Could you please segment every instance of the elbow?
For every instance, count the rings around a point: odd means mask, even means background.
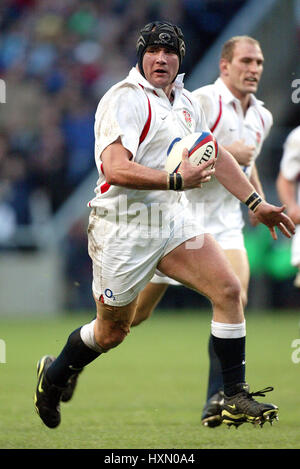
[[[108,172],[108,174],[105,174],[106,180],[106,182],[110,185],[120,185],[121,180],[117,173],[115,172]]]
[[[105,169],[105,173],[104,171],[106,181],[109,185],[120,186],[124,185],[125,181],[126,182],[124,177],[126,172],[126,168],[115,167],[112,167]]]

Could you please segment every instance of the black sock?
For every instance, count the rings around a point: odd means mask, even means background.
[[[223,378],[221,364],[219,359],[214,349],[213,340],[211,334],[210,336],[208,345],[209,365],[209,374],[208,381],[207,396],[207,400],[211,398],[215,394],[219,391],[223,389]]]
[[[215,352],[221,363],[225,395],[229,396],[235,394],[236,384],[245,382],[245,337],[228,339],[219,338],[212,335],[212,340]]]
[[[46,373],[46,376],[50,383],[62,387],[66,386],[68,380],[75,372],[80,370],[98,357],[101,354],[86,346],[82,340],[80,334],[80,327],[71,333],[65,346],[58,357],[56,359],[49,367]]]

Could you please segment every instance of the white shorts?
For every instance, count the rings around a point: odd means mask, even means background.
[[[240,250],[246,250],[245,247],[243,234],[241,230],[235,230],[228,230],[221,233],[216,234],[212,234],[214,238],[220,245],[223,250],[231,250],[235,249]],[[156,270],[154,275],[151,280],[151,283],[160,284],[164,284],[177,286],[181,286],[182,284],[168,277],[157,270]],[[298,259],[300,264],[300,250],[299,248],[298,255]],[[299,234],[299,241],[298,246],[300,247],[300,231]]]
[[[212,235],[214,238],[219,244],[223,250],[241,250],[245,251],[246,250],[242,230],[238,229],[233,229],[235,230],[227,230],[223,232],[215,234],[213,232]]]
[[[114,223],[98,216],[97,209],[92,209],[89,220],[88,233],[88,247],[93,266],[93,283],[92,287],[94,296],[105,303],[115,306],[122,306],[131,302],[153,277],[157,265],[162,258],[182,243],[199,235],[199,246],[204,232],[201,224],[188,216],[184,211],[177,214],[167,233],[154,236],[149,237],[148,227],[141,228],[129,223],[129,225]]]
[[[161,273],[160,271],[156,270],[154,275],[151,279],[151,283],[160,284],[164,284],[177,286],[181,286],[183,284],[181,284],[177,281]]]

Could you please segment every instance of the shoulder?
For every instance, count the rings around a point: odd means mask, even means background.
[[[137,84],[131,83],[125,79],[110,88],[101,99],[98,105],[96,113],[96,118],[98,118],[104,114],[114,112],[112,113],[127,112],[125,113],[134,112],[147,112],[148,107],[146,94],[143,88]]]
[[[220,107],[221,105],[220,100],[220,96],[216,88],[215,84],[210,84],[197,89],[192,93],[194,97],[202,108],[206,118],[207,123],[210,128],[214,128],[213,127],[220,114]]]
[[[286,139],[286,144],[290,144],[294,145],[294,144],[299,146],[299,152],[300,150],[300,126],[298,126],[289,133]]]
[[[286,138],[283,145],[283,154],[284,158],[282,159],[296,158],[299,162],[300,154],[300,126],[298,126],[289,133]]]
[[[198,88],[193,91],[192,94],[196,97],[204,95],[207,96],[213,97],[215,96],[217,92],[216,88],[214,84],[210,84]]]
[[[218,99],[218,94],[215,85],[211,84],[212,85],[207,85],[199,88],[193,91],[192,94],[200,103],[202,106],[203,104],[206,106],[208,105],[212,107],[214,106]]]
[[[284,177],[289,180],[295,180],[298,176],[300,168],[300,126],[298,126],[288,134],[286,139],[283,145],[283,153],[280,165],[280,169]]]
[[[142,86],[128,81],[126,79],[113,86],[107,91],[99,103],[113,99],[126,98],[129,103],[132,104],[131,98],[141,98],[145,96],[145,92]]]

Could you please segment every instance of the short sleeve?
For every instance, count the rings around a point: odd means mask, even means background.
[[[100,157],[104,149],[120,137],[123,146],[135,156],[139,143],[140,136],[147,119],[147,98],[143,90],[140,91],[136,88],[132,86],[124,86],[109,93],[101,100],[97,109],[95,121],[95,148],[96,156]]]

